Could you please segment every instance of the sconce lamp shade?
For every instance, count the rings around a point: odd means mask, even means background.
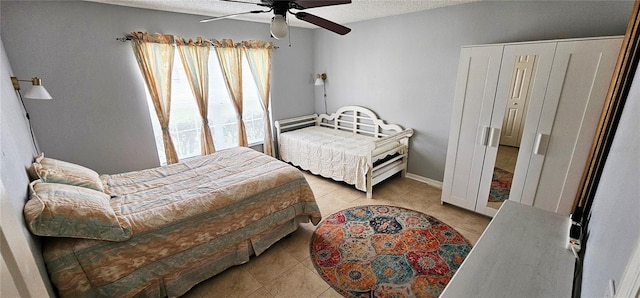
[[[51,100],[52,98],[51,96],[45,88],[41,85],[34,85],[30,90],[25,93],[25,98],[41,100]]]
[[[41,100],[48,100],[52,99],[51,95],[48,92],[42,85],[42,81],[39,77],[35,77],[30,80],[21,80],[16,77],[11,77],[12,83],[15,90],[20,90],[19,81],[28,81],[32,83],[32,88],[26,92],[24,96],[25,98]]]
[[[325,84],[325,81],[327,77],[325,72],[321,74],[317,74],[316,77],[315,83],[314,83],[316,86],[320,86]]]
[[[287,25],[285,17],[282,15],[275,15],[272,19],[271,25],[270,26],[270,30],[273,37],[277,39],[281,39],[287,36],[288,32],[288,25]]]

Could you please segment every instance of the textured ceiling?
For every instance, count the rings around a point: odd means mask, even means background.
[[[397,15],[471,2],[480,0],[354,0],[350,4],[308,9],[304,11],[330,20],[340,24],[345,24],[388,16]],[[201,15],[205,18],[226,15],[264,8],[248,3],[240,3],[215,0],[100,0],[84,0],[87,1],[126,6],[184,13]],[[274,13],[262,13],[237,16],[232,19],[269,23]],[[318,28],[313,25],[293,18],[288,18],[291,26],[309,28]],[[246,2],[260,3],[260,0],[246,0]]]

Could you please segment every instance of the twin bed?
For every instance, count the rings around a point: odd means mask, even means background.
[[[400,172],[402,176],[406,175],[407,163],[409,148],[409,139],[413,134],[413,129],[404,129],[394,124],[387,124],[376,116],[374,112],[363,107],[355,106],[344,106],[331,115],[324,114],[320,115],[315,114],[282,120],[275,122],[280,159],[317,175],[354,185],[356,189],[366,192],[367,198],[372,198],[373,186]]]
[[[43,254],[51,280],[61,297],[175,297],[183,294],[196,284],[217,274],[229,267],[247,262],[252,254],[258,255],[280,239],[296,230],[299,223],[311,220],[315,225],[322,218],[312,192],[301,172],[287,164],[248,148],[241,147],[221,151],[168,166],[128,173],[99,176],[90,170],[76,165],[41,157],[34,164],[34,171],[39,179],[31,183],[31,198],[24,207],[25,219],[28,227],[36,235],[45,236]]]
[[[61,297],[175,297],[184,294],[192,287],[232,266],[248,262],[251,255],[259,255],[278,240],[295,231],[301,222],[319,223],[321,215],[310,187],[299,170],[281,161],[248,148],[240,147],[225,150],[162,167],[113,175],[99,175],[94,171],[81,166],[41,156],[37,158],[29,172],[34,180],[30,185],[30,198],[24,209],[25,221],[32,234],[44,236],[43,254],[51,280]],[[353,184],[371,197],[373,185],[399,172],[406,173],[409,138],[414,131],[382,122],[369,110],[359,107],[345,107],[330,115],[311,115],[276,122],[280,155],[283,160],[320,175]]]

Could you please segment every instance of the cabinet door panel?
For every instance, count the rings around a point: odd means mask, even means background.
[[[546,152],[532,156],[523,195],[523,202],[545,210],[569,215],[578,186],[609,86],[622,40],[621,38],[611,38],[608,39],[558,42],[554,63],[537,132],[550,136]]]
[[[494,216],[501,203],[499,202],[489,202],[489,196],[494,178],[494,173],[511,174],[512,180],[511,185],[502,186],[508,189],[508,200],[520,201],[523,183],[526,177],[528,158],[531,154],[535,137],[535,131],[542,108],[550,71],[554,60],[555,42],[536,43],[505,46],[491,120],[492,131],[498,132],[505,126],[503,122],[511,120],[504,117],[514,103],[523,105],[521,118],[523,127],[520,138],[520,143],[511,148],[517,153],[512,158],[516,159],[515,168],[504,168],[497,162],[499,146],[495,143],[487,147],[477,196],[476,211],[489,216]],[[527,94],[516,94],[523,100],[516,100],[515,94],[525,90]],[[526,59],[532,63],[523,64]]]
[[[486,146],[486,131],[490,124],[493,104],[501,60],[503,45],[481,47],[465,48],[461,50],[453,109],[452,122],[448,145],[445,173],[443,184],[442,201],[473,210],[475,205],[478,187]]]

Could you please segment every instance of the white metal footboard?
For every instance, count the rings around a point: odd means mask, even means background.
[[[413,134],[413,129],[407,129],[392,135],[380,138],[370,146],[370,154],[368,157],[368,161],[370,169],[367,175],[367,198],[372,198],[372,187],[395,174],[401,172],[402,177],[406,177],[409,147],[409,139]],[[372,162],[394,153],[389,151],[395,150],[397,149],[385,150],[379,150],[392,142],[398,142],[403,146],[396,156],[379,164],[375,164]]]
[[[276,133],[277,138],[281,133],[292,130],[317,125],[318,117],[317,113],[308,115],[292,118],[275,121]]]
[[[404,177],[406,173],[409,148],[409,139],[413,134],[413,129],[403,129],[399,125],[387,124],[376,116],[371,110],[356,106],[344,106],[331,115],[323,114],[319,115],[315,114],[275,121],[276,131],[276,139],[278,143],[278,152],[280,152],[280,135],[285,132],[311,126],[318,126],[360,134],[376,138],[370,145],[366,159],[368,170],[366,177],[366,198],[372,198],[372,187],[399,172]],[[400,144],[395,147],[391,144]]]

